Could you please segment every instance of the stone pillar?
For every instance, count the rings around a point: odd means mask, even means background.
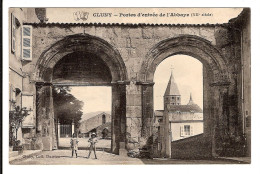
[[[164,140],[165,145],[164,156],[167,158],[171,158],[171,131],[169,119],[169,115],[168,106],[165,106],[164,109],[164,119],[163,117],[164,121],[163,119],[164,123],[164,132],[165,130],[164,134],[165,142]]]
[[[111,149],[112,153],[121,155],[118,153],[120,152],[122,156],[122,154],[126,154],[125,151],[125,144],[124,146],[126,139],[126,86],[125,82],[117,82],[112,84],[112,121],[111,126],[112,132]]]
[[[137,148],[138,144],[140,145],[141,138],[142,134],[142,123],[143,125],[142,118],[142,85],[135,82],[131,81],[129,85],[127,85],[126,90],[126,125],[127,145],[127,149],[130,150]],[[145,142],[141,142],[141,146],[144,145]]]
[[[75,131],[74,128],[75,130],[74,126],[74,122],[72,122],[72,138]]]
[[[57,131],[58,129],[57,133],[58,135],[57,134],[58,140],[57,139],[58,143],[60,139],[60,122],[58,122],[58,124]]]
[[[37,95],[36,108],[37,116],[36,114],[37,122],[37,133],[41,135],[40,136],[42,140],[42,150],[52,150],[57,148],[57,142],[55,132],[54,114],[53,105],[52,88],[52,84],[48,83],[38,82],[36,83]]]
[[[148,148],[150,153],[150,156],[153,156],[153,144],[154,140],[153,133],[153,128],[154,110],[153,91],[153,87],[154,83],[152,82],[148,82],[144,83],[143,81],[142,86],[142,128],[141,135],[144,140],[145,140],[146,144],[146,148]]]
[[[153,97],[153,87],[154,83],[142,83],[142,137],[146,138],[147,140],[152,137],[153,119],[154,114]]]
[[[212,128],[211,132],[212,140],[212,155],[213,157],[222,156],[223,153],[225,153],[225,149],[224,144],[226,140],[226,135],[228,135],[229,134],[228,129],[228,120],[229,116],[228,111],[228,86],[225,85],[227,84],[213,84],[215,85],[211,85],[211,94],[212,98],[211,103],[211,117],[212,121],[211,122]]]
[[[214,103],[212,99],[212,94],[213,90],[211,86],[210,85],[210,80],[213,78],[210,76],[210,72],[206,69],[208,68],[203,68],[203,131],[204,143],[206,144],[205,147],[209,147],[205,150],[204,155],[207,157],[211,157],[212,155],[212,129],[213,131],[212,126],[214,123],[213,121],[214,117],[212,109],[212,103]]]

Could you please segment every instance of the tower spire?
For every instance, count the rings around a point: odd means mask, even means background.
[[[173,74],[173,70],[174,68],[172,64],[170,70],[171,68],[171,76]]]
[[[181,96],[177,85],[174,78],[173,71],[173,67],[171,64],[171,73],[169,81],[167,87],[165,91],[164,97],[164,101],[165,107],[167,104],[176,105],[180,105],[181,103]]]
[[[194,105],[196,103],[193,102],[192,93],[190,93],[190,99],[188,104],[186,105]]]

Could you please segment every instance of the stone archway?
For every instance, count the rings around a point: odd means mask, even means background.
[[[52,80],[52,73],[53,69],[57,62],[65,56],[71,53],[76,52],[80,52],[78,51],[85,52],[96,53],[107,65],[110,68],[112,77],[112,82],[123,81],[128,79],[127,77],[126,68],[124,63],[121,57],[119,52],[112,46],[107,42],[97,37],[85,34],[78,34],[76,35],[72,35],[66,37],[54,44],[48,49],[42,53],[36,64],[36,70],[35,68],[36,77],[36,81],[40,81],[51,82]]]
[[[204,121],[204,143],[206,148],[205,151],[205,157],[218,156],[222,150],[223,138],[228,120],[228,106],[225,105],[228,103],[228,94],[230,82],[230,77],[225,60],[220,51],[216,48],[208,41],[200,37],[188,35],[184,35],[179,37],[167,39],[160,42],[151,49],[146,56],[146,58],[142,65],[142,69],[140,73],[141,82],[142,81],[147,84],[153,84],[154,74],[157,66],[166,58],[174,55],[181,54],[191,56],[199,60],[203,65],[203,99]],[[143,112],[150,113],[153,111],[153,89],[153,85],[149,85],[144,88],[143,93],[143,98],[149,98],[143,105]],[[167,147],[170,151],[171,147]],[[148,122],[147,124],[152,124]]]
[[[142,66],[143,67],[140,73],[140,76],[143,81],[149,82],[153,82],[153,77],[156,67],[165,59],[170,56],[178,54],[183,54],[191,56],[197,59],[201,62],[208,67],[207,69],[211,70],[212,79],[213,79],[212,83],[216,83],[229,82],[229,77],[227,69],[225,60],[221,54],[210,42],[205,39],[195,36],[188,35],[184,35],[179,37],[167,39],[160,42],[151,49],[146,56],[146,60],[144,62]]]
[[[85,34],[77,34],[68,36],[57,42],[44,51],[37,62],[35,70],[36,88],[37,93],[36,100],[36,113],[37,133],[42,138],[43,150],[49,150],[56,149],[57,145],[55,129],[53,107],[52,89],[53,81],[53,74],[55,65],[64,57],[70,54],[80,52],[94,54],[104,62],[108,68],[111,74],[111,81],[106,83],[92,82],[84,82],[80,84],[85,86],[92,85],[103,85],[112,86],[112,122],[111,126],[112,132],[112,139],[111,146],[112,152],[118,154],[120,147],[120,142],[125,142],[125,129],[126,101],[126,94],[127,74],[125,65],[118,51],[107,42],[99,38]],[[67,85],[78,85],[77,81],[68,83]]]

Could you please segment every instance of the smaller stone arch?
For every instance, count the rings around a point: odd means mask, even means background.
[[[211,44],[208,40],[201,38],[197,36],[189,35],[184,35],[179,37],[171,38],[162,41],[157,44],[147,53],[146,58],[142,66],[143,67],[140,74],[141,81],[148,82],[153,82],[154,75],[156,68],[162,61],[168,57],[179,54],[182,54],[194,57],[203,63],[207,68],[210,72],[212,81],[210,83],[229,83],[229,76],[228,69],[226,65],[226,62],[220,51]]]
[[[169,57],[174,55],[181,54],[191,56],[199,60],[203,65],[203,76],[206,75],[206,76],[203,80],[203,102],[204,126],[203,142],[206,148],[204,149],[206,156],[215,156],[217,149],[216,147],[219,143],[219,134],[223,133],[217,128],[227,123],[223,118],[226,108],[224,107],[225,103],[228,99],[228,97],[225,98],[226,101],[224,101],[223,96],[228,96],[228,88],[230,84],[230,78],[228,70],[227,63],[221,52],[208,41],[204,39],[197,36],[185,35],[181,36],[167,39],[162,41],[157,44],[149,51],[143,64],[140,74],[141,81],[152,84],[154,79],[154,74],[158,65],[165,59]],[[171,155],[171,147],[169,142],[168,144],[169,139],[165,135],[165,146],[166,151],[165,152],[166,156]],[[153,110],[153,106],[149,107],[143,104],[145,110],[152,112]],[[147,90],[148,95],[153,97],[153,89],[154,88],[150,87],[148,92]],[[150,97],[147,103],[152,103],[153,99],[154,98]],[[165,126],[166,132],[168,132],[169,127]],[[193,152],[199,154],[199,150],[198,152]],[[224,116],[228,118],[228,115]]]

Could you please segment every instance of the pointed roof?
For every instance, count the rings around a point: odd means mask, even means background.
[[[190,99],[188,104],[186,105],[195,105],[195,103],[193,101],[192,97],[192,93],[190,93]]]
[[[180,95],[180,94],[177,84],[175,82],[174,77],[172,71],[171,74],[166,90],[164,96],[175,95]]]

